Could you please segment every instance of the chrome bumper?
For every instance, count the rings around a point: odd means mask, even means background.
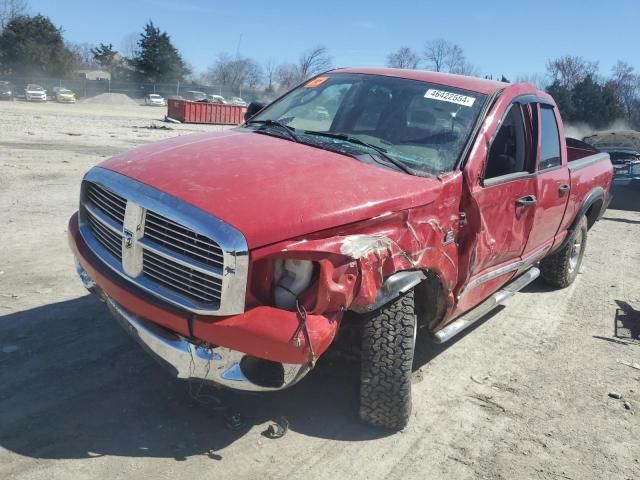
[[[209,382],[236,390],[253,391],[272,391],[284,389],[296,383],[309,372],[309,364],[281,364],[283,372],[283,383],[278,386],[263,386],[251,381],[242,370],[242,361],[246,354],[223,347],[198,345],[179,335],[131,313],[105,294],[90,278],[82,266],[76,263],[76,270],[85,287],[105,301],[109,309],[118,322],[143,348],[162,364],[168,367],[176,378]]]

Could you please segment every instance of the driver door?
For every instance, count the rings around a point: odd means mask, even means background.
[[[466,284],[460,293],[459,311],[468,310],[494,292],[514,275],[517,269],[534,221],[536,207],[535,146],[530,109],[526,104],[513,102],[507,107],[491,138],[483,174],[478,184],[471,188],[471,193],[480,215],[480,227],[471,263],[471,272]]]

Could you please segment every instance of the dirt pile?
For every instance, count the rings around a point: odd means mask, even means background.
[[[90,104],[112,105],[117,106],[133,106],[139,104],[126,95],[119,93],[104,93],[82,100],[81,103]]]

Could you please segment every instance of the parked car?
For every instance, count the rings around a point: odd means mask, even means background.
[[[352,348],[362,355],[360,375],[360,418],[366,423],[396,429],[406,426],[411,414],[411,372],[418,329],[439,344],[450,340],[539,276],[556,289],[573,284],[581,267],[590,230],[608,206],[613,169],[607,153],[584,152],[566,144],[562,120],[553,98],[529,84],[501,82],[415,70],[342,69],[322,74],[276,100],[233,131],[170,139],[121,154],[91,169],[82,181],[79,210],[68,223],[70,243],[83,284],[105,301],[112,313],[133,337],[180,378],[200,380],[239,390],[274,391],[295,384],[312,369],[345,325],[360,325],[362,342]]]
[[[14,88],[12,84],[10,82],[6,81],[0,81],[0,100],[13,100],[14,98]]]
[[[145,97],[145,104],[149,106],[166,106],[166,101],[161,95],[155,94],[150,94]]]
[[[224,99],[224,97],[220,95],[207,95],[207,99],[209,103],[225,104],[229,103]]]
[[[185,100],[196,102],[207,102],[207,94],[203,92],[197,91],[187,91],[182,95]]]
[[[227,102],[232,105],[243,106],[247,106],[247,104],[242,98],[238,97],[233,97]]]
[[[625,186],[636,185],[640,185],[640,132],[629,130],[610,130],[596,133],[583,138],[584,144],[595,150],[608,153],[614,168],[614,185]]]
[[[66,88],[54,88],[54,96],[56,101],[60,103],[76,103],[76,98],[74,92]]]
[[[42,86],[34,84],[28,84],[24,90],[25,94],[25,101],[38,101],[47,102],[47,97],[46,90]]]

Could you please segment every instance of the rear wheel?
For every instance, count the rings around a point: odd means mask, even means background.
[[[586,247],[588,226],[586,217],[583,217],[580,221],[575,229],[570,235],[568,242],[563,248],[541,261],[540,268],[542,277],[547,283],[560,288],[564,288],[570,285],[576,278],[580,268]]]
[[[411,412],[411,376],[416,337],[416,318],[414,304],[414,292],[412,290],[366,317],[363,329],[362,358],[360,396],[360,417],[363,422],[376,426],[399,430],[407,425]]]

